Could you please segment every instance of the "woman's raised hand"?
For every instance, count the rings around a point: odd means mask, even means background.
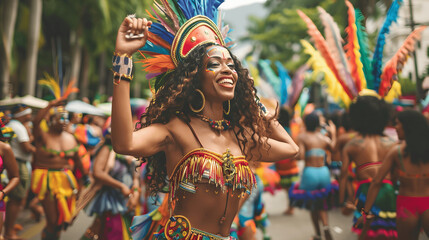
[[[130,56],[134,53],[139,49],[144,46],[148,38],[148,29],[153,23],[145,18],[136,18],[131,16],[127,16],[124,20],[119,28],[116,41],[116,45],[115,52],[119,54],[126,54]],[[143,37],[137,38],[129,37],[131,34],[135,36],[143,34]]]

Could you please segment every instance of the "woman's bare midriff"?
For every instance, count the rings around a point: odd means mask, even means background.
[[[325,161],[324,157],[306,157],[305,162],[305,166],[308,167],[320,167],[325,166]]]
[[[230,235],[230,227],[238,211],[239,202],[244,197],[248,197],[244,190],[237,190],[233,191],[230,188],[228,191],[222,192],[221,188],[213,184],[202,183],[195,184],[197,188],[196,193],[192,193],[179,189],[176,193],[177,200],[173,215],[181,215],[185,216],[189,219],[192,228],[196,228],[213,234],[220,235],[225,237]],[[221,224],[220,221],[224,214],[226,206],[226,209],[225,219]],[[227,194],[229,195],[227,204]]]

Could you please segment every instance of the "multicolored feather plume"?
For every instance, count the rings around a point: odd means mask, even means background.
[[[398,79],[397,74],[401,71],[411,52],[413,52],[416,41],[420,39],[421,33],[427,26],[421,26],[414,30],[406,39],[402,45],[393,57],[387,62],[381,75],[381,80],[380,85],[378,91],[380,96],[384,96],[390,88],[393,82]]]
[[[340,75],[347,87],[351,92],[353,96],[357,96],[358,92],[351,76],[347,60],[346,55],[343,48],[343,42],[338,25],[335,22],[332,16],[327,13],[323,8],[317,7],[320,17],[321,21],[324,26],[324,29],[326,41],[333,59],[334,63],[339,75]]]
[[[325,40],[322,35],[319,31],[316,26],[310,18],[300,10],[297,10],[297,11],[299,15],[304,21],[307,25],[308,30],[308,34],[312,37],[313,42],[314,42],[316,47],[319,51],[325,60],[328,66],[331,70],[351,100],[354,97],[352,93],[345,83],[343,79],[341,78],[339,73],[336,67],[328,46],[327,45]]]
[[[230,29],[221,25],[218,8],[225,0],[155,0],[153,5],[147,13],[153,22],[152,26],[149,28],[148,39],[144,47],[140,48],[140,52],[142,59],[137,61],[147,73],[146,77],[149,81],[153,93],[155,93],[168,74],[175,70],[176,66],[171,58],[171,50],[174,39],[179,30],[189,19],[198,15],[206,16],[214,22],[218,22],[218,29],[222,34],[226,47],[230,47],[232,43],[231,39],[226,36]]]
[[[373,71],[372,71],[374,78],[374,89],[372,90],[376,90],[379,88],[382,65],[383,52],[384,46],[386,42],[386,36],[390,31],[390,27],[392,23],[397,21],[398,16],[398,12],[403,0],[395,0],[392,4],[389,9],[385,20],[380,31],[378,36],[373,58],[372,61]]]
[[[38,80],[38,84],[42,86],[47,87],[55,98],[56,99],[66,99],[69,95],[70,94],[74,92],[78,92],[79,90],[78,88],[74,87],[75,81],[75,80],[70,81],[66,89],[64,90],[63,91],[63,86],[60,86],[57,80],[56,80],[51,76],[47,73],[46,72],[44,73],[45,77],[46,78]]]
[[[366,84],[365,77],[363,70],[363,65],[360,59],[361,54],[360,53],[360,49],[357,32],[358,29],[355,22],[356,22],[355,13],[353,6],[350,2],[346,0],[345,2],[348,8],[348,25],[345,30],[347,34],[347,42],[345,48],[351,72],[357,91],[357,92],[361,92],[362,88],[366,88]]]

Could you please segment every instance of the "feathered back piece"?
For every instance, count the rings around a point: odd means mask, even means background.
[[[354,9],[353,5],[349,1],[345,0],[348,10],[348,25],[345,30],[347,34],[346,42],[343,47],[341,36],[337,25],[326,11],[319,7],[320,18],[325,30],[325,39],[311,20],[302,11],[298,10],[298,13],[307,25],[309,34],[313,41],[318,53],[306,42],[302,42],[306,52],[311,56],[309,63],[314,68],[325,73],[325,80],[330,83],[328,87],[329,91],[334,98],[342,101],[346,106],[356,97],[362,93],[365,94],[367,89],[375,90],[376,93],[388,100],[392,99],[400,94],[400,88],[399,84],[393,84],[397,78],[397,74],[402,68],[408,56],[414,49],[414,44],[420,37],[421,33],[426,27],[420,27],[410,34],[393,58],[388,61],[385,66],[383,71],[381,71],[383,51],[385,43],[386,36],[389,32],[390,25],[397,20],[399,7],[404,0],[396,0],[392,3],[378,37],[372,60],[370,58],[367,35],[364,28],[361,24],[363,17],[360,11]],[[332,79],[335,79],[342,87],[342,91],[334,91]],[[323,65],[314,60],[324,61]]]
[[[47,73],[45,71],[44,76],[45,74],[45,79],[41,79],[37,81],[39,85],[47,87],[55,98],[55,99],[59,99],[61,98],[66,99],[71,93],[80,91],[79,90],[79,89],[75,87],[74,86],[75,81],[74,80],[70,81],[66,89],[63,88],[63,86],[60,86],[57,80],[56,80],[51,76]]]
[[[232,43],[226,35],[230,29],[226,26],[222,28],[220,17],[218,17],[218,8],[225,0],[155,0],[153,5],[150,10],[146,10],[153,23],[149,30],[148,39],[144,47],[139,50],[144,59],[140,61],[144,71],[149,72],[146,76],[149,81],[152,92],[156,92],[163,84],[167,75],[171,73],[186,56],[197,46],[210,42],[223,46],[229,47]]]

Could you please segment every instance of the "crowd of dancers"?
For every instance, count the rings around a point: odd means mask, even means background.
[[[234,43],[226,36],[230,29],[218,20],[218,7],[223,1],[181,1],[155,1],[149,19],[128,15],[119,26],[112,63],[113,80],[112,115],[107,117],[65,111],[65,101],[74,88],[62,90],[55,81],[45,80],[38,82],[50,88],[56,98],[35,114],[29,106],[17,105],[1,114],[0,163],[6,177],[0,193],[0,210],[5,211],[3,239],[18,239],[16,220],[24,205],[28,205],[37,221],[44,215],[47,222],[41,235],[44,240],[60,239],[61,232],[71,225],[82,210],[95,218],[91,226],[82,231],[81,239],[104,240],[135,239],[214,240],[255,239],[259,227],[265,240],[271,238],[266,229],[268,219],[262,195],[266,190],[274,194],[279,188],[288,191],[287,215],[293,215],[296,207],[307,209],[314,227],[314,239],[332,240],[328,217],[330,208],[340,207],[344,215],[354,214],[349,224],[360,239],[417,239],[421,229],[429,234],[429,124],[423,114],[413,109],[396,108],[382,100],[393,84],[396,72],[389,68],[383,78],[379,93],[365,88],[363,72],[354,71],[353,77],[359,80],[343,86],[330,86],[331,90],[340,90],[345,109],[337,114],[305,109],[294,112],[269,99],[259,98],[253,77],[228,48]],[[133,76],[133,57],[137,52],[143,56],[140,62],[147,75],[153,95],[143,114],[131,111],[130,102],[130,89]],[[304,12],[298,11],[311,30],[317,43],[323,40]],[[305,161],[302,173],[296,162],[301,160]],[[336,77],[341,77],[344,72],[332,68]],[[325,78],[334,77],[330,69]]]
[[[270,234],[266,230],[268,219],[262,195],[265,191],[274,194],[284,188],[288,193],[286,215],[293,215],[296,207],[309,210],[315,232],[314,239],[333,239],[328,222],[328,213],[331,208],[340,207],[344,215],[354,215],[350,223],[351,229],[362,239],[417,239],[421,231],[429,232],[428,212],[429,206],[429,159],[429,132],[428,119],[420,112],[390,105],[374,96],[360,96],[350,107],[349,111],[341,111],[324,115],[320,110],[307,113],[302,117],[282,108],[277,116],[281,124],[293,137],[300,149],[298,156],[273,163],[261,163],[253,162],[249,164],[256,177],[256,187],[241,205],[231,227],[230,234],[238,239],[256,239],[258,227],[261,231],[264,239],[271,239]],[[18,215],[24,205],[28,205],[37,221],[41,215],[46,217],[46,225],[41,239],[59,239],[60,232],[72,224],[80,210],[84,210],[89,216],[95,216],[93,224],[83,233],[81,239],[132,239],[130,228],[133,216],[139,216],[146,221],[146,231],[136,231],[142,235],[134,239],[151,238],[169,218],[168,187],[155,195],[150,194],[149,180],[154,169],[131,156],[118,154],[113,151],[111,135],[111,118],[66,112],[61,100],[53,100],[48,107],[34,115],[31,109],[23,105],[15,106],[11,112],[0,113],[2,132],[1,153],[2,167],[7,178],[2,187],[2,209],[5,213],[4,239],[18,239],[16,221]],[[305,163],[301,173],[297,163],[301,159]]]

